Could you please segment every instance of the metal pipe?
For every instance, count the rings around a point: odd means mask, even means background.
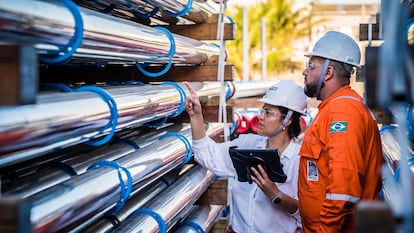
[[[2,196],[17,196],[20,198],[26,198],[50,187],[51,187],[71,178],[74,174],[69,173],[67,169],[70,169],[78,175],[83,174],[91,164],[100,160],[104,160],[113,161],[140,149],[151,145],[159,139],[159,137],[167,132],[180,132],[191,127],[187,124],[182,125],[178,124],[174,124],[160,129],[155,129],[150,132],[126,139],[136,145],[132,146],[126,143],[122,139],[117,142],[105,147],[100,147],[95,150],[84,153],[75,152],[66,156],[57,163],[52,162],[50,166],[42,169],[33,168],[27,176],[24,176],[20,179],[13,180],[13,185],[9,185],[7,189],[3,189]]]
[[[120,179],[119,181],[117,170],[106,167],[101,167],[93,169],[89,169],[84,173],[38,193],[29,198],[31,208],[30,211],[30,216],[22,216],[29,217],[31,222],[32,232],[52,232],[63,230],[78,225],[98,213],[114,206],[120,198]],[[183,163],[183,159],[186,147],[182,141],[176,137],[165,137],[151,145],[116,160],[120,165],[128,170],[134,183],[143,182],[141,187],[134,188],[134,191],[145,188],[145,181],[162,176],[174,168]],[[210,124],[206,134],[213,138],[223,132],[223,124]],[[191,141],[191,129],[182,133],[187,138]],[[125,177],[122,177],[125,184],[126,182]]]
[[[141,17],[146,17],[151,15],[150,13],[154,12],[156,7],[160,9],[157,13],[150,17],[151,21],[155,19],[162,22],[167,23],[183,24],[186,23],[205,23],[211,15],[218,14],[217,4],[211,1],[193,1],[187,12],[184,11],[189,1],[186,2],[173,0],[157,1],[153,0],[130,0],[129,2],[117,0],[85,1],[81,0],[74,1],[79,5],[87,8],[96,10],[100,12],[106,12],[111,8],[110,14],[118,16],[118,17],[134,19]],[[166,11],[177,14],[179,12],[183,12],[178,17],[169,16],[161,11]]]
[[[213,226],[221,216],[226,206],[216,205],[203,205],[199,206],[195,206],[188,217],[183,220],[178,227],[173,233],[191,233],[210,232]]]
[[[127,61],[133,64],[137,61],[142,62],[165,64],[169,62],[169,53],[171,45],[171,41],[164,31],[127,20],[107,15],[102,13],[79,7],[84,26],[82,43],[73,55],[71,62],[78,62],[92,63],[101,62],[109,62],[126,64]],[[50,2],[31,0],[5,0],[0,6],[0,41],[14,43],[35,44],[39,54],[55,54],[60,52],[60,47],[67,45],[74,33],[75,22],[70,12],[56,1]],[[220,50],[217,46],[178,35],[172,33],[175,43],[176,51],[172,59],[172,63],[189,64],[200,64],[205,62],[212,56],[218,56]]]
[[[274,84],[278,82],[278,80],[267,80],[265,81],[246,81],[234,82],[235,90],[235,92],[232,98],[234,99],[246,97],[252,97],[262,95],[264,95],[267,90]]]
[[[0,107],[0,156],[0,168],[40,156],[47,153],[88,141],[96,137],[108,122],[111,116],[107,103],[94,93],[90,92],[71,92],[65,93],[40,94],[37,99],[37,103],[33,105],[27,105]],[[116,104],[118,113],[117,131],[133,126],[138,126],[170,116],[179,110],[182,101],[177,87],[170,85],[145,85],[140,87],[132,86],[105,88]],[[219,95],[219,84],[209,83],[192,83],[200,96]],[[109,133],[111,129],[106,129],[100,134],[105,135]],[[187,91],[185,85],[177,84],[182,90]]]
[[[160,178],[148,185],[142,190],[132,195],[130,199],[126,202],[124,207],[116,214],[110,217],[100,217],[86,224],[86,226],[81,226],[73,230],[73,232],[91,233],[100,232],[100,233],[109,232],[122,222],[135,210],[141,207],[146,203],[155,198],[163,191],[169,187],[174,183],[194,166],[193,164],[188,164],[181,169],[175,169],[164,176]]]
[[[177,222],[189,213],[190,209],[195,202],[214,180],[214,174],[206,169],[205,169],[200,166],[196,166],[187,173],[170,187],[164,191],[156,198],[146,204],[136,212],[132,214],[112,232],[141,232],[144,230],[149,233],[160,231],[159,223],[156,222],[152,216],[143,212],[144,209],[149,210],[161,217],[168,230],[177,223]]]
[[[382,174],[385,176],[383,184],[383,193],[384,199],[394,206],[393,210],[403,210],[398,205],[403,202],[398,202],[394,200],[397,196],[400,188],[395,185],[400,183],[400,167],[405,165],[401,164],[401,149],[400,142],[397,140],[398,136],[398,127],[394,125],[392,126],[387,125],[382,127],[380,131],[384,158],[385,162],[384,166],[383,173],[390,174],[388,178],[390,177],[393,179],[391,180],[386,179],[388,177]],[[414,177],[414,154],[412,148],[408,145],[409,156],[406,160],[410,171],[410,177]]]

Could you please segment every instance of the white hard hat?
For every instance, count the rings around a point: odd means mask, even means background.
[[[318,40],[314,46],[313,50],[309,53],[305,54],[306,58],[307,57],[315,56],[325,58],[349,64],[353,66],[360,67],[360,59],[361,55],[359,47],[357,43],[349,36],[343,33],[335,31],[328,31]]]
[[[305,94],[303,88],[298,85],[292,81],[288,80],[281,80],[270,87],[262,99],[259,99],[258,101],[276,106],[280,106],[292,110],[301,114],[306,115],[307,109],[307,99]]]

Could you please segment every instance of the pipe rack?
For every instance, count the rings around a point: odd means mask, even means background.
[[[25,168],[27,174],[20,174],[18,179],[14,179],[8,183],[11,183],[8,188],[3,188],[2,192],[2,196],[17,196],[20,198],[26,198],[32,195],[69,179],[74,175],[80,175],[87,171],[88,167],[96,161],[103,160],[113,161],[134,152],[137,152],[142,149],[153,144],[164,134],[168,132],[178,132],[189,129],[189,124],[175,124],[159,129],[155,129],[150,132],[144,133],[137,136],[119,139],[116,142],[104,147],[99,147],[96,149],[91,151],[83,152],[76,151],[50,162],[41,165],[37,164],[32,167]],[[6,177],[1,179],[3,184],[7,182]],[[68,169],[70,169],[74,174],[69,174]],[[57,160],[57,164],[53,163]],[[34,174],[33,170],[37,171]]]
[[[82,42],[73,55],[71,62],[91,63],[104,62],[127,64],[134,64],[138,62],[159,63],[164,64],[168,63],[171,55],[173,63],[188,64],[201,64],[207,61],[210,57],[219,55],[219,47],[214,45],[178,35],[172,33],[175,43],[175,54],[169,54],[172,44],[165,32],[158,29],[84,8],[79,7],[84,26]],[[68,9],[57,3],[34,0],[6,0],[0,7],[0,41],[7,43],[34,44],[40,55],[60,53],[60,48],[66,46],[74,33],[75,21]]]
[[[119,199],[120,191],[120,182],[116,170],[106,167],[100,167],[89,169],[84,173],[33,195],[25,201],[30,202],[30,224],[32,232],[46,232],[63,230],[74,226],[103,211],[113,208]],[[154,179],[160,177],[179,165],[183,163],[183,159],[186,149],[181,140],[175,137],[165,137],[151,145],[115,160],[119,164],[128,170],[132,178],[134,184],[142,181],[142,186],[133,189],[136,192],[145,187],[145,181]],[[214,138],[223,132],[223,124],[211,124],[207,130],[207,135]],[[181,133],[191,141],[191,133],[189,129]]]
[[[186,2],[174,0],[159,1],[153,0],[131,0],[127,2],[118,0],[85,1],[81,0],[77,0],[76,3],[81,6],[101,12],[108,12],[108,9],[112,10],[108,13],[123,18],[137,19],[135,18],[148,18],[152,21],[156,20],[158,25],[161,24],[173,23],[178,24],[197,24],[206,22],[211,15],[219,13],[218,6],[217,4],[211,1],[186,1]]]
[[[192,206],[195,202],[214,180],[214,174],[200,166],[196,166],[187,173],[170,187],[164,191],[155,199],[145,204],[144,206],[133,213],[112,232],[140,232],[143,228],[147,233],[158,232],[165,232],[177,223],[181,219],[189,214]],[[152,213],[158,215],[161,219],[154,220]],[[163,230],[162,223],[166,224],[165,225],[164,231]]]
[[[137,209],[142,207],[142,206],[158,196],[161,192],[165,190],[178,180],[187,172],[195,166],[192,164],[187,164],[181,169],[175,169],[162,177],[151,183],[151,185],[146,186],[143,190],[131,195],[131,198],[126,202],[124,207],[116,214],[109,218],[104,216],[92,220],[87,223],[80,226],[73,230],[73,232],[90,233],[101,232],[99,233],[110,232],[115,228],[122,222],[132,213]]]
[[[226,206],[214,205],[201,205],[199,206],[195,206],[191,212],[188,217],[183,220],[174,232],[175,233],[189,233],[210,232],[214,224],[222,214]]]
[[[63,148],[91,140],[104,128],[111,116],[107,103],[94,93],[90,92],[69,92],[67,93],[50,93],[38,95],[37,104],[6,107],[0,107],[0,156],[0,168],[40,156],[60,148]],[[109,87],[105,89],[113,99],[117,106],[118,118],[116,130],[120,130],[133,126],[138,126],[170,116],[180,109],[182,100],[180,92],[177,87],[186,89],[184,85],[176,84],[179,86],[169,85],[156,85]],[[218,83],[192,83],[200,96],[219,95],[220,88]],[[109,134],[110,129],[105,129],[101,135]]]

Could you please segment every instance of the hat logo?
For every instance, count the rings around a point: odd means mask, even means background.
[[[269,90],[277,91],[278,87],[274,86],[272,86],[272,88],[271,86]]]

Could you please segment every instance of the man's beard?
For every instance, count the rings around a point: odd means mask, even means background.
[[[311,97],[316,97],[317,95],[317,84],[318,86],[317,82],[315,83],[306,83],[305,85],[304,92],[307,96],[313,98]]]

